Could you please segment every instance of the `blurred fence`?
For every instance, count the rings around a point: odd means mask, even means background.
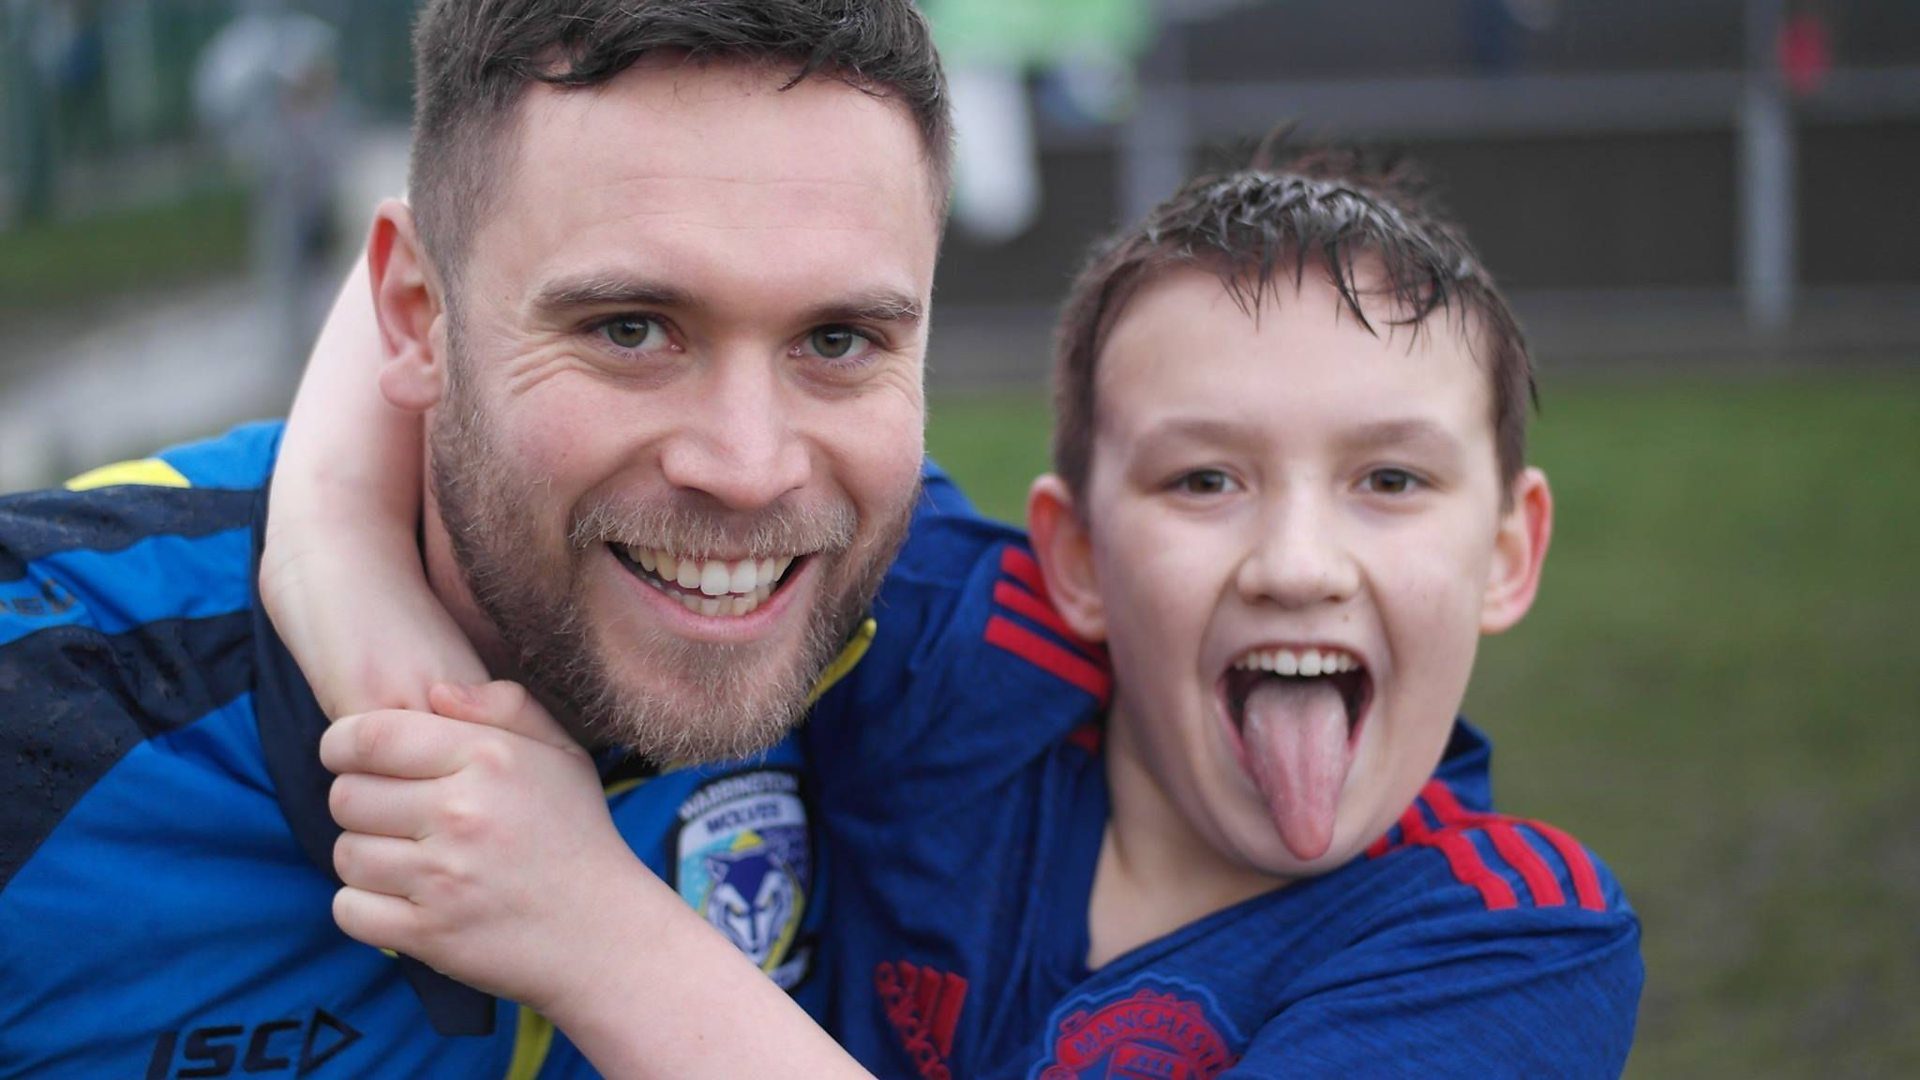
[[[100,209],[165,198],[220,177],[225,166],[195,113],[195,69],[209,41],[240,16],[300,11],[325,21],[339,33],[338,74],[352,107],[363,116],[405,119],[409,90],[408,26],[414,5],[391,0],[0,0],[0,229],[49,218],[82,216]]]

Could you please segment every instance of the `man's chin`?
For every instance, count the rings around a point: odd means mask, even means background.
[[[664,765],[726,760],[764,751],[782,739],[803,716],[814,678],[827,661],[810,655],[814,650],[791,645],[782,650],[763,645],[717,645],[679,641],[664,647],[659,642],[644,650],[603,651],[601,678],[580,680],[571,688],[569,710],[577,719],[577,734],[590,748],[620,747]]]

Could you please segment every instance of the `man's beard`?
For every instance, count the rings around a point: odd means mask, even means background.
[[[475,600],[511,653],[516,675],[590,748],[620,746],[662,765],[729,759],[762,750],[778,741],[804,714],[814,684],[866,611],[907,531],[919,486],[889,510],[873,537],[857,542],[857,515],[850,503],[777,504],[753,515],[726,511],[698,492],[677,492],[644,502],[606,501],[577,509],[563,542],[542,534],[535,507],[543,481],[522,473],[495,440],[490,419],[458,371],[432,426],[428,447],[432,485],[458,566]],[[639,685],[619,677],[586,609],[589,559],[609,541],[671,551],[681,556],[768,557],[814,551],[822,576],[798,647],[787,657],[768,657],[769,644],[688,641],[659,628],[615,636],[630,658],[623,666],[667,685]]]

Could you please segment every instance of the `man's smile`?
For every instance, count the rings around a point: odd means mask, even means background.
[[[609,542],[608,546],[617,560],[640,580],[681,603],[690,612],[709,617],[740,617],[756,611],[787,580],[790,567],[808,556],[785,555],[753,559],[700,559],[676,554],[666,550]]]

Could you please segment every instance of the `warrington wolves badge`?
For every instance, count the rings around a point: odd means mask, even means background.
[[[674,853],[676,886],[683,898],[785,989],[792,989],[808,973],[810,949],[796,942],[813,885],[814,872],[809,825],[797,774],[783,769],[762,769],[725,776],[699,787],[678,809],[679,824]]]

